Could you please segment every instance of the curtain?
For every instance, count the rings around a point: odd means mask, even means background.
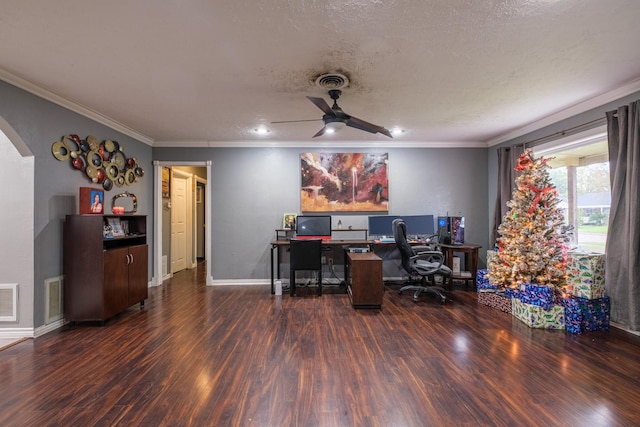
[[[494,213],[494,217],[490,240],[491,247],[494,247],[497,239],[499,237],[497,231],[502,219],[508,210],[506,204],[512,197],[515,186],[515,180],[518,174],[515,170],[519,156],[523,154],[525,150],[524,144],[520,144],[509,147],[501,147],[497,149],[498,157],[498,171],[497,194]]]
[[[607,121],[611,190],[611,204],[606,245],[606,261],[605,284],[607,293],[611,300],[611,320],[636,331],[640,330],[640,206],[638,194],[640,190],[640,129],[639,121],[640,99],[628,105],[606,113]]]

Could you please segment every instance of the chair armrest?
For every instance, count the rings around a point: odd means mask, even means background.
[[[417,254],[420,253],[425,252],[434,251],[434,247],[429,245],[421,245],[419,246],[412,246],[413,251]]]
[[[443,265],[444,261],[444,253],[437,251],[430,250],[432,251],[425,251],[421,252],[410,258],[411,262],[415,262],[421,260],[429,262],[438,264],[437,268]]]

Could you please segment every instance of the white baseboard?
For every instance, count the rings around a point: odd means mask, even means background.
[[[0,339],[13,339],[30,338],[34,338],[34,328],[0,328]]]
[[[249,285],[270,285],[270,279],[226,279],[224,280],[212,280],[208,281],[207,286],[226,286]]]
[[[65,323],[64,319],[60,319],[49,324],[36,328],[35,332],[34,337],[39,337],[54,330],[61,328]]]

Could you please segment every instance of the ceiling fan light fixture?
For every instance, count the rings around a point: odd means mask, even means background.
[[[341,121],[334,121],[326,124],[325,128],[325,132],[328,133],[335,133],[342,129],[346,126],[345,122]]]

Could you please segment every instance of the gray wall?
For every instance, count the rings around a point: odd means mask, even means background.
[[[281,226],[283,212],[300,213],[300,153],[322,151],[345,152],[389,152],[390,215],[430,214],[438,215],[462,213],[466,219],[466,240],[486,247],[488,243],[488,220],[486,206],[487,190],[486,149],[459,148],[455,149],[427,148],[366,149],[350,147],[329,150],[317,148],[153,148],[153,159],[160,161],[212,161],[212,182],[208,183],[212,206],[212,223],[210,228],[212,243],[212,274],[214,280],[235,279],[265,279],[269,277],[270,243],[275,237],[275,229]],[[368,213],[346,214],[333,215],[334,229],[338,220],[342,219],[343,226],[366,227]]]
[[[35,194],[34,237],[35,258],[34,269],[34,324],[36,328],[44,324],[44,279],[62,274],[62,228],[65,215],[78,213],[78,201],[79,187],[98,187],[76,170],[71,168],[69,162],[61,162],[54,158],[51,152],[51,144],[66,134],[78,134],[82,139],[91,134],[101,140],[110,139],[119,141],[128,157],[136,157],[146,173],[140,182],[120,188],[115,187],[110,191],[105,193],[106,210],[110,210],[112,196],[126,190],[136,195],[138,199],[138,213],[148,215],[148,242],[153,243],[153,220],[152,211],[153,189],[153,170],[151,160],[151,147],[46,100],[30,94],[7,83],[0,81],[0,114],[24,141],[34,155],[35,164],[34,190]],[[150,252],[150,273],[152,257]]]

